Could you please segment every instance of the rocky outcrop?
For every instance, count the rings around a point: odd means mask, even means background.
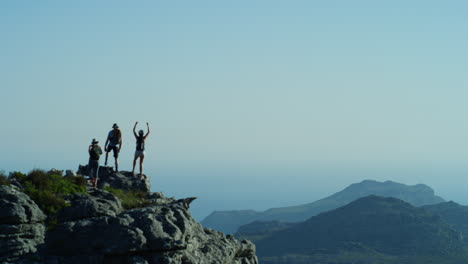
[[[14,186],[0,186],[0,262],[4,263],[22,256],[36,252],[38,246],[44,242],[45,232],[45,227],[43,223],[46,217],[34,202],[25,194],[21,192]]]
[[[194,263],[256,263],[255,250],[253,244],[246,242],[241,243],[231,236],[227,237],[223,234],[209,229],[205,229],[193,219],[184,204],[179,202],[175,202],[162,206],[156,206],[138,209],[130,210],[114,217],[107,216],[62,223],[49,233],[47,239],[48,254],[54,256],[60,262],[75,256],[85,256],[91,261],[97,263],[132,263],[136,257],[143,263]],[[73,241],[73,248],[62,242],[68,239]]]
[[[98,188],[102,189],[108,186],[119,189],[128,190],[137,190],[145,192],[150,192],[150,187],[149,178],[147,175],[143,174],[141,178],[136,174],[134,175],[130,172],[123,171],[115,172],[113,167],[105,166],[100,166],[98,176]],[[86,165],[84,166],[79,166],[78,174],[85,175],[89,175],[88,170],[88,166]]]
[[[75,194],[68,197],[70,206],[59,211],[55,216],[57,222],[45,232],[44,222],[45,216],[30,198],[15,187],[7,186],[0,186],[0,240],[4,246],[0,248],[2,258],[1,263],[29,264],[36,263],[65,264],[85,263],[160,264],[205,264],[219,263],[234,264],[258,264],[254,245],[248,241],[238,241],[232,236],[227,236],[220,232],[205,228],[192,217],[189,210],[190,203],[195,199],[194,197],[182,199],[167,198],[161,193],[147,193],[146,197],[150,202],[149,206],[124,211],[120,200],[114,194],[98,189],[88,189],[88,194]],[[101,186],[110,186],[114,188],[137,186],[140,191],[149,186],[146,178],[141,179],[124,172],[116,173],[103,166],[104,173],[100,175]]]
[[[73,221],[95,217],[106,216],[115,216],[123,211],[123,209],[120,200],[116,196],[111,193],[97,189],[90,189],[87,195],[78,193],[70,196],[69,200],[72,206],[63,209],[57,213],[57,220],[60,222],[64,222]]]

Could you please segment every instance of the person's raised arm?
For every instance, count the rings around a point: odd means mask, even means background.
[[[144,135],[145,140],[148,135],[149,135],[150,131],[149,124],[147,121],[146,125],[147,123],[147,132],[145,136]]]
[[[139,122],[135,122],[135,124],[133,130],[134,136],[137,138],[138,137],[136,131],[136,127],[138,123]]]

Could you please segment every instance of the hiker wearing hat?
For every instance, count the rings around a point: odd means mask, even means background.
[[[135,170],[137,159],[140,158],[140,177],[142,177],[143,173],[143,163],[145,155],[145,141],[150,132],[149,124],[147,122],[147,132],[145,135],[143,130],[139,130],[138,135],[136,132],[136,127],[138,123],[139,122],[136,122],[133,129],[133,132],[136,139],[136,149],[134,157],[132,174],[135,174]]]
[[[118,157],[120,150],[122,146],[122,135],[121,130],[120,130],[118,125],[114,123],[112,127],[114,129],[109,132],[105,145],[106,155],[105,164],[107,167],[107,164],[109,152],[113,151],[114,156],[115,160],[115,170],[118,171]]]
[[[97,188],[97,183],[99,167],[99,160],[100,156],[103,152],[101,148],[98,144],[99,142],[95,139],[93,139],[91,144],[88,149],[89,154],[90,156],[88,165],[89,171],[89,175],[91,179],[91,183],[92,183],[94,188]]]

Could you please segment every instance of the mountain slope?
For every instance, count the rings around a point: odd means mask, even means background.
[[[351,185],[339,192],[318,201],[307,204],[295,206],[269,209],[263,212],[256,212],[251,210],[239,211],[218,211],[214,212],[202,221],[202,225],[227,233],[235,233],[240,226],[256,221],[268,221],[299,222],[325,211],[332,210],[349,203],[359,198],[370,195],[374,195],[397,198],[416,206],[435,204],[445,202],[441,197],[435,195],[433,189],[426,185],[420,184],[410,186],[390,181],[382,182],[368,180]]]
[[[203,226],[216,230],[221,231],[227,234],[233,234],[237,230],[239,226],[245,223],[249,223],[253,221],[261,214],[253,210],[240,210],[238,211],[215,211],[207,217],[201,222]]]
[[[463,234],[465,244],[468,244],[468,206],[464,206],[456,203],[452,201],[448,202],[432,205],[423,206],[422,208],[440,216],[442,220],[443,220],[455,229],[459,231]]]
[[[323,213],[308,220],[285,229],[272,233],[269,237],[256,241],[258,255],[262,258],[268,259],[294,255],[299,256],[311,256],[319,254],[334,255],[344,251],[360,252],[365,255],[367,251],[373,254],[383,254],[389,256],[454,256],[464,252],[460,233],[451,228],[437,216],[424,209],[418,208],[398,199],[373,196],[369,196],[357,200],[347,205],[334,210]]]

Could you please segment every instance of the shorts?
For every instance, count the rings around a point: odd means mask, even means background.
[[[119,152],[119,148],[116,146],[110,146],[110,144],[107,148],[106,152],[109,152],[113,150],[113,154],[115,158],[118,158]]]
[[[145,151],[141,151],[137,150],[135,152],[135,158],[142,157],[146,156],[145,155]]]

